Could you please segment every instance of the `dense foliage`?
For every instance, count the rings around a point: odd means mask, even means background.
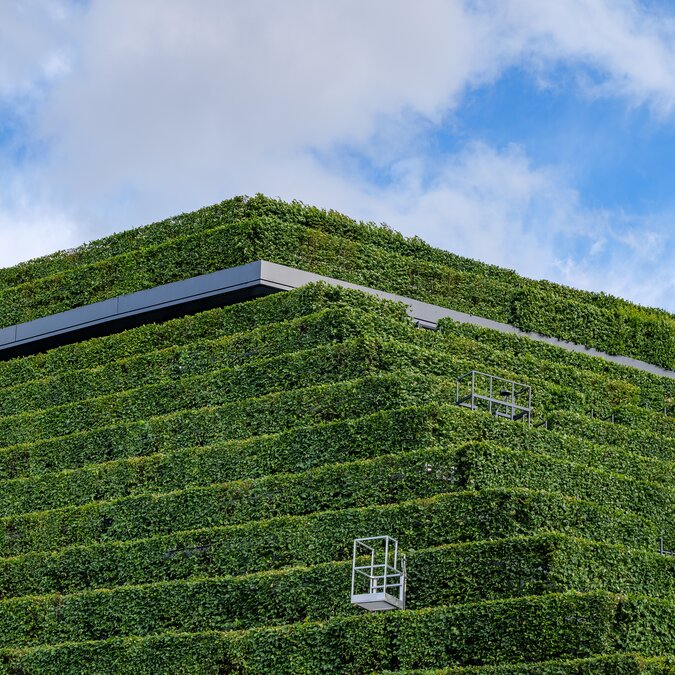
[[[572,675],[672,673],[675,644],[675,557],[660,551],[675,548],[675,421],[668,407],[675,392],[674,381],[519,337],[446,321],[436,333],[414,328],[401,305],[321,284],[0,363],[0,673],[246,673],[395,672]],[[667,340],[656,346],[643,338],[657,324],[668,333],[673,318],[617,300],[523,280],[511,272],[452,256],[378,226],[358,224],[338,214],[259,198],[229,202],[0,272],[0,313],[6,323],[252,259],[267,258],[498,318],[578,337],[665,363],[674,359]],[[353,537],[383,533],[397,537],[407,555],[409,574],[407,611],[370,615],[350,605],[349,589]],[[475,368],[532,385],[535,427],[455,406],[455,378]],[[623,333],[616,327],[630,315],[631,329]]]
[[[356,222],[334,212],[327,212],[297,203],[288,204],[259,195],[252,199],[236,198],[205,209],[109,237],[74,250],[39,259],[0,272],[0,326],[6,326],[92,302],[262,258],[403,294],[513,324],[521,328],[581,343],[612,353],[629,355],[675,369],[675,317],[660,310],[644,308],[610,296],[579,291],[559,285],[525,279],[512,272],[432,248],[417,238],[407,239],[389,228]]]

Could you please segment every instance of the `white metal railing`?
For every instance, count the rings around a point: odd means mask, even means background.
[[[406,566],[404,557],[399,557],[398,541],[386,535],[356,538],[353,545],[353,557],[351,585],[351,593],[352,603],[372,611],[379,611],[405,608],[406,582]]]
[[[479,371],[473,370],[457,378],[456,384],[456,404],[475,410],[483,410],[495,416],[509,419],[513,421],[522,420],[531,423],[531,389],[529,385]]]

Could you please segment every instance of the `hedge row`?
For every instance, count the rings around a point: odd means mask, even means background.
[[[112,263],[108,261],[67,274],[55,284],[49,280],[41,280],[25,288],[9,289],[3,293],[7,315],[0,319],[5,325],[104,298],[122,292],[127,292],[226,266],[263,257],[279,262],[306,267],[319,272],[444,304],[450,296],[456,308],[519,324],[528,321],[522,302],[508,301],[504,307],[504,298],[513,294],[513,289],[500,283],[478,283],[474,275],[455,271],[430,263],[417,263],[411,259],[386,253],[375,247],[357,244],[310,229],[267,220],[246,221],[119,257]],[[633,354],[632,335],[622,336],[610,322],[616,322],[617,312],[591,307],[592,316],[583,316],[579,327],[582,331],[581,340],[589,335],[588,327],[597,338],[585,341],[608,351]],[[669,349],[675,344],[675,329],[670,333],[670,321],[659,317],[665,328],[659,340],[649,340],[640,345],[649,352],[634,354],[655,362],[671,358]],[[538,329],[558,335],[564,327],[558,326],[557,314],[550,317],[552,325]],[[41,305],[21,307],[21,297],[34,298]],[[100,280],[96,283],[84,285],[78,280],[81,275]],[[155,263],[160,259],[167,262],[160,269]],[[14,315],[10,307],[25,313]],[[598,339],[610,342],[597,345]],[[189,250],[191,255],[187,259],[184,250]],[[514,317],[513,308],[521,308]]]
[[[454,381],[431,377],[423,379],[417,374],[386,373],[330,385],[323,385],[270,394],[256,399],[248,399],[220,406],[189,410],[77,433],[68,436],[19,445],[0,450],[0,475],[9,478],[30,474],[72,468],[123,458],[170,452],[193,446],[205,446],[232,439],[240,439],[280,432],[290,428],[362,416],[368,411],[383,410],[436,401],[446,402],[454,400]]]
[[[250,331],[237,333],[216,339],[199,339],[184,345],[162,349],[111,362],[91,369],[67,371],[46,379],[33,380],[13,387],[0,390],[0,417],[35,411],[108,395],[140,387],[197,375],[201,375],[255,361],[367,335],[396,337],[414,329],[411,323],[387,319],[376,313],[339,306],[287,321],[265,325]]]
[[[186,580],[81,592],[76,594],[18,598],[0,602],[0,647],[34,645],[154,634],[179,628],[186,632],[235,630],[305,621],[323,621],[362,612],[351,606],[349,592],[351,563],[343,562],[241,576]],[[443,605],[536,595],[555,592],[604,590],[667,596],[675,590],[675,560],[656,555],[632,555],[615,547],[590,545],[606,554],[602,563],[591,566],[598,577],[577,584],[577,559],[559,566],[560,554],[575,554],[583,564],[590,544],[555,535],[540,536],[442,547],[413,552],[408,557],[409,574],[407,608],[413,610]],[[560,567],[575,581],[561,583]],[[626,560],[633,565],[621,569]]]
[[[406,319],[403,305],[382,300],[361,292],[320,284],[311,284],[289,292],[281,293],[156,324],[146,324],[120,333],[62,346],[42,353],[0,362],[0,388],[11,387],[30,380],[46,378],[60,373],[99,367],[111,362],[149,352],[187,344],[199,339],[220,337],[311,314],[329,307],[346,306],[374,312],[392,319]]]
[[[618,443],[603,445],[596,443],[592,434],[580,438],[574,435],[574,425],[570,426],[569,433],[564,432],[557,424],[558,418],[564,414],[571,419],[585,419],[573,413],[553,413],[554,428],[544,429],[509,423],[484,414],[471,413],[460,415],[461,408],[444,406],[436,413],[440,419],[437,437],[446,442],[456,442],[483,439],[493,441],[504,447],[546,455],[628,476],[639,480],[660,483],[669,486],[675,485],[675,462],[648,456],[654,448],[633,446],[626,450]],[[636,454],[637,451],[645,452],[647,456]]]
[[[430,246],[418,237],[407,238],[386,225],[358,222],[337,212],[320,209],[297,202],[287,203],[259,194],[252,198],[244,198],[239,217],[271,216],[284,222],[305,226],[344,238],[372,245],[390,252],[415,259],[434,263],[460,271],[474,274],[480,277],[497,280],[514,287],[548,290],[565,299],[616,311],[617,307],[652,316],[673,317],[669,313],[657,308],[647,308],[607,294],[584,291],[546,281],[536,281],[519,276],[514,271],[460,256],[450,252]],[[230,202],[222,202],[223,207]],[[240,198],[234,198],[233,203]]]
[[[0,291],[0,327],[15,324],[119,295],[261,259],[287,264],[331,276],[408,295],[417,288],[426,294],[433,293],[440,299],[447,298],[448,283],[455,288],[461,307],[504,320],[509,316],[495,292],[512,294],[511,287],[500,282],[485,283],[490,288],[480,289],[473,275],[387,253],[376,247],[347,240],[305,227],[285,223],[271,217],[261,217],[225,225],[206,231],[137,250],[59,274]],[[383,286],[395,284],[395,289]]]
[[[122,231],[68,250],[59,251],[49,255],[27,261],[11,267],[0,269],[0,290],[57,274],[62,274],[69,270],[98,262],[136,250],[219,226],[245,217],[245,197],[236,197],[229,200],[188,213],[184,213],[152,224]]]
[[[385,225],[357,222],[337,212],[320,209],[297,202],[287,203],[259,194],[251,198],[239,196],[188,214],[183,214],[155,223],[115,234],[68,251],[62,251],[9,268],[0,270],[0,289],[65,271],[73,267],[90,264],[175,238],[197,233],[247,218],[269,216],[281,221],[323,231],[344,238],[374,245],[389,252],[435,263],[458,270],[501,281],[512,286],[551,289],[562,297],[615,310],[617,305],[644,312],[650,315],[669,315],[661,310],[642,308],[624,300],[601,293],[591,293],[548,282],[534,281],[518,276],[514,271],[467,258],[430,246],[418,237],[407,238]]]
[[[603,415],[611,413],[616,407],[638,403],[642,398],[640,387],[625,381],[612,379],[603,374],[586,371],[570,366],[527,355],[514,354],[464,337],[428,331],[417,331],[408,338],[429,348],[452,354],[461,355],[465,360],[477,364],[475,368],[497,374],[508,370],[517,381],[537,380],[555,383],[584,397],[586,406]]]
[[[307,227],[352,240],[373,245],[389,252],[435,263],[461,271],[500,281],[512,286],[553,290],[560,297],[614,310],[617,306],[652,315],[670,316],[661,310],[642,308],[624,300],[601,293],[590,293],[548,282],[534,281],[519,276],[513,271],[460,256],[430,246],[417,237],[407,238],[386,226],[357,222],[335,211],[327,211],[295,202],[287,203],[258,194],[254,198],[236,197],[191,213],[181,215],[150,225],[122,232],[79,247],[71,251],[61,252],[0,271],[0,289],[57,273],[62,273],[73,267],[93,263],[181,236],[203,232],[242,219],[267,216],[287,223]]]
[[[128,358],[95,369],[72,371],[48,380],[34,381],[0,392],[0,412],[9,415],[39,407],[56,406],[83,399],[93,398],[171,378],[178,378],[224,368],[252,359],[257,360],[271,353],[283,353],[317,345],[323,341],[344,340],[356,335],[386,335],[422,344],[461,357],[464,369],[476,365],[484,369],[510,370],[517,378],[530,377],[550,381],[584,392],[586,404],[600,410],[610,411],[614,406],[639,400],[638,390],[633,386],[559,365],[513,358],[509,355],[463,339],[459,341],[438,340],[433,333],[413,331],[410,321],[388,320],[379,314],[339,307],[283,323],[268,325],[248,333],[242,333],[212,341],[200,340],[189,344]],[[535,390],[535,401],[539,406],[564,405],[566,401],[537,401],[541,398]],[[442,361],[433,368],[444,373],[449,366]]]
[[[436,407],[385,410],[362,417],[291,429],[280,433],[198,447],[181,448],[169,453],[127,458],[55,473],[40,474],[24,478],[7,480],[0,483],[0,514],[4,516],[107,499],[112,499],[140,493],[163,492],[245,478],[258,478],[270,474],[301,471],[333,462],[345,461],[422,448],[434,444]],[[452,417],[463,423],[469,433],[470,426],[466,422],[476,419],[468,411],[452,406]]]
[[[552,413],[549,419],[549,428],[563,435],[574,436],[606,445],[617,446],[630,452],[655,457],[670,462],[675,461],[675,439],[648,431],[581,415],[573,412],[560,410]]]
[[[186,410],[223,405],[282,391],[286,391],[358,377],[376,371],[378,344],[358,339],[342,343],[316,347],[300,352],[274,357],[200,375],[165,381],[118,393],[0,419],[0,446],[4,447],[74,434],[99,427],[136,421]]]
[[[23,672],[66,673],[84,662],[94,672],[175,672],[177,668],[185,672],[308,673],[331,672],[363,673],[385,668],[425,668],[456,664],[502,663],[526,660],[532,662],[565,657],[584,657],[617,650],[628,651],[638,649],[645,654],[658,655],[671,646],[669,637],[658,624],[673,621],[675,609],[670,603],[642,598],[622,598],[600,592],[588,594],[559,594],[454,606],[427,610],[384,613],[334,619],[325,623],[306,623],[276,628],[263,628],[240,632],[169,633],[143,638],[115,639],[3,651],[2,661],[5,672]]]
[[[366,337],[311,348],[304,351],[253,361],[237,366],[144,386],[131,390],[15,416],[0,418],[0,443],[4,447],[75,434],[84,430],[131,422],[191,409],[224,405],[277,392],[283,392],[352,379],[381,371],[412,369],[417,362],[423,368],[423,354],[395,342]],[[466,366],[460,362],[459,368]]]
[[[126,253],[91,264],[0,291],[0,326],[8,326],[106,299],[186,278],[249,262],[261,258],[255,252],[248,222],[224,225],[195,235],[181,237]]]
[[[35,412],[0,419],[0,442],[7,446],[73,434],[84,430],[117,423],[131,422],[153,416],[258,396],[273,391],[289,390],[313,383],[318,384],[341,378],[348,379],[380,371],[416,371],[428,381],[435,381],[435,375],[451,376],[447,383],[454,389],[454,379],[475,365],[475,361],[471,361],[394,340],[365,337],[269,359],[247,363],[242,366],[142,387],[128,391]],[[583,411],[584,396],[573,389],[539,380],[529,380],[534,386],[532,405],[538,411],[565,409]],[[498,371],[500,376],[515,377],[511,372]],[[445,400],[454,401],[454,393]]]
[[[459,484],[465,488],[477,490],[496,487],[516,486],[550,490],[592,501],[613,508],[636,513],[663,527],[671,527],[675,510],[675,488],[636,480],[576,463],[530,452],[519,452],[505,449],[489,443],[470,443],[460,449],[457,470],[460,475]]]
[[[77,507],[69,507],[0,519],[0,556],[9,556],[32,551],[53,550],[72,545],[93,543],[97,541],[135,539],[161,534],[210,526],[230,525],[283,515],[302,515],[322,511],[392,503],[460,490],[454,451],[432,449],[322,467],[298,474],[283,474],[250,481],[245,480],[196,488],[189,488],[165,494],[147,494]],[[433,473],[428,472],[427,467],[433,467]]]
[[[408,551],[452,543],[493,539],[543,532],[558,531],[585,538],[650,550],[660,534],[656,526],[645,519],[558,494],[520,489],[497,489],[478,492],[461,492],[398,504],[331,511],[304,516],[287,516],[226,527],[212,527],[131,541],[113,541],[66,548],[55,552],[38,552],[0,559],[0,597],[56,593],[71,593],[79,590],[156,582],[165,580],[243,574],[287,567],[350,559],[353,538],[385,531],[399,538]]]
[[[665,313],[647,312],[636,307],[623,309],[597,307],[581,302],[561,298],[556,290],[547,286],[540,288],[519,288],[486,277],[454,270],[435,264],[386,253],[374,246],[346,241],[309,228],[270,222],[252,236],[260,245],[260,257],[295,266],[423,300],[513,324],[523,329],[536,331],[596,347],[606,352],[630,355],[660,365],[673,366],[675,350],[675,320]]]
[[[675,464],[643,457],[612,446],[602,446],[559,433],[506,422],[484,413],[470,411],[453,405],[441,406],[431,405],[381,411],[362,417],[291,429],[277,434],[183,449],[170,453],[128,458],[56,473],[41,474],[0,482],[0,517],[118,498],[135,494],[164,492],[240,479],[251,479],[279,473],[294,473],[331,463],[376,457],[386,454],[416,450],[437,445],[459,444],[472,440],[490,440],[506,447],[546,454],[628,475],[638,479],[671,485],[675,484]]]
[[[495,666],[481,666],[453,667],[430,670],[404,671],[409,675],[515,675],[598,675],[671,675],[675,669],[675,656],[653,657],[644,657],[633,652],[581,659],[565,660],[557,660],[531,664],[518,663]],[[391,671],[387,671],[386,675],[390,675]]]
[[[447,446],[442,450],[427,449],[395,455],[375,454],[376,458],[323,466],[303,473],[274,475],[258,479],[180,489],[168,493],[148,492],[121,498],[0,519],[0,554],[9,555],[25,551],[48,549],[104,538],[134,538],[162,532],[201,527],[204,523],[221,524],[253,520],[257,517],[387,502],[460,489],[468,485],[475,487],[513,485],[513,481],[528,487],[544,486],[554,491],[572,494],[623,508],[634,509],[659,523],[668,519],[672,501],[670,488],[633,480],[547,455],[509,451],[496,445],[471,444],[463,447],[459,461]],[[482,474],[488,470],[490,482],[484,484]],[[378,453],[387,453],[387,448],[380,448]]]
[[[508,354],[513,358],[523,357],[556,363],[580,370],[592,372],[617,380],[625,381],[639,388],[641,403],[646,402],[656,410],[661,410],[675,396],[675,380],[657,375],[580,352],[574,352],[520,335],[503,332],[468,323],[461,323],[448,319],[441,319],[438,331],[447,336],[461,336]]]
[[[674,439],[675,439],[675,418],[670,414],[665,414],[661,411],[650,410],[646,408],[634,406],[623,406],[615,412],[615,421],[620,424],[654,433]]]

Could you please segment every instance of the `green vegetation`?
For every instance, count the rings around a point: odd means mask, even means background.
[[[675,367],[675,318],[660,310],[644,308],[607,295],[587,293],[554,284],[530,281],[505,270],[434,249],[415,238],[407,239],[385,227],[357,223],[335,212],[326,212],[296,203],[287,204],[258,195],[254,199],[237,198],[196,212],[106,238],[70,252],[60,253],[4,270],[0,276],[0,326],[9,325],[95,301],[262,258],[402,294],[514,324],[520,328],[579,342],[608,352],[633,356],[667,367]]]
[[[675,557],[659,551],[675,548],[675,419],[668,412],[675,393],[675,381],[515,336],[446,321],[437,332],[417,330],[401,306],[353,291],[317,285],[0,363],[0,673],[366,673],[377,672],[575,675],[665,673],[675,670]],[[662,311],[639,308],[618,299],[519,278],[515,273],[454,256],[380,226],[358,224],[336,213],[261,198],[237,199],[0,272],[0,321],[2,325],[262,257],[472,312],[665,365],[675,366],[675,319]],[[409,559],[407,611],[369,614],[349,604],[351,549],[354,537],[386,533],[397,538]],[[455,406],[455,378],[474,368],[532,385],[535,427]]]

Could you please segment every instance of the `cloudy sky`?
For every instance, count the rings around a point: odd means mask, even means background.
[[[246,0],[0,0],[0,267],[241,194],[265,194],[336,209],[357,218],[381,222],[455,252],[581,288],[606,291],[675,312],[675,5],[668,0],[338,0]]]

